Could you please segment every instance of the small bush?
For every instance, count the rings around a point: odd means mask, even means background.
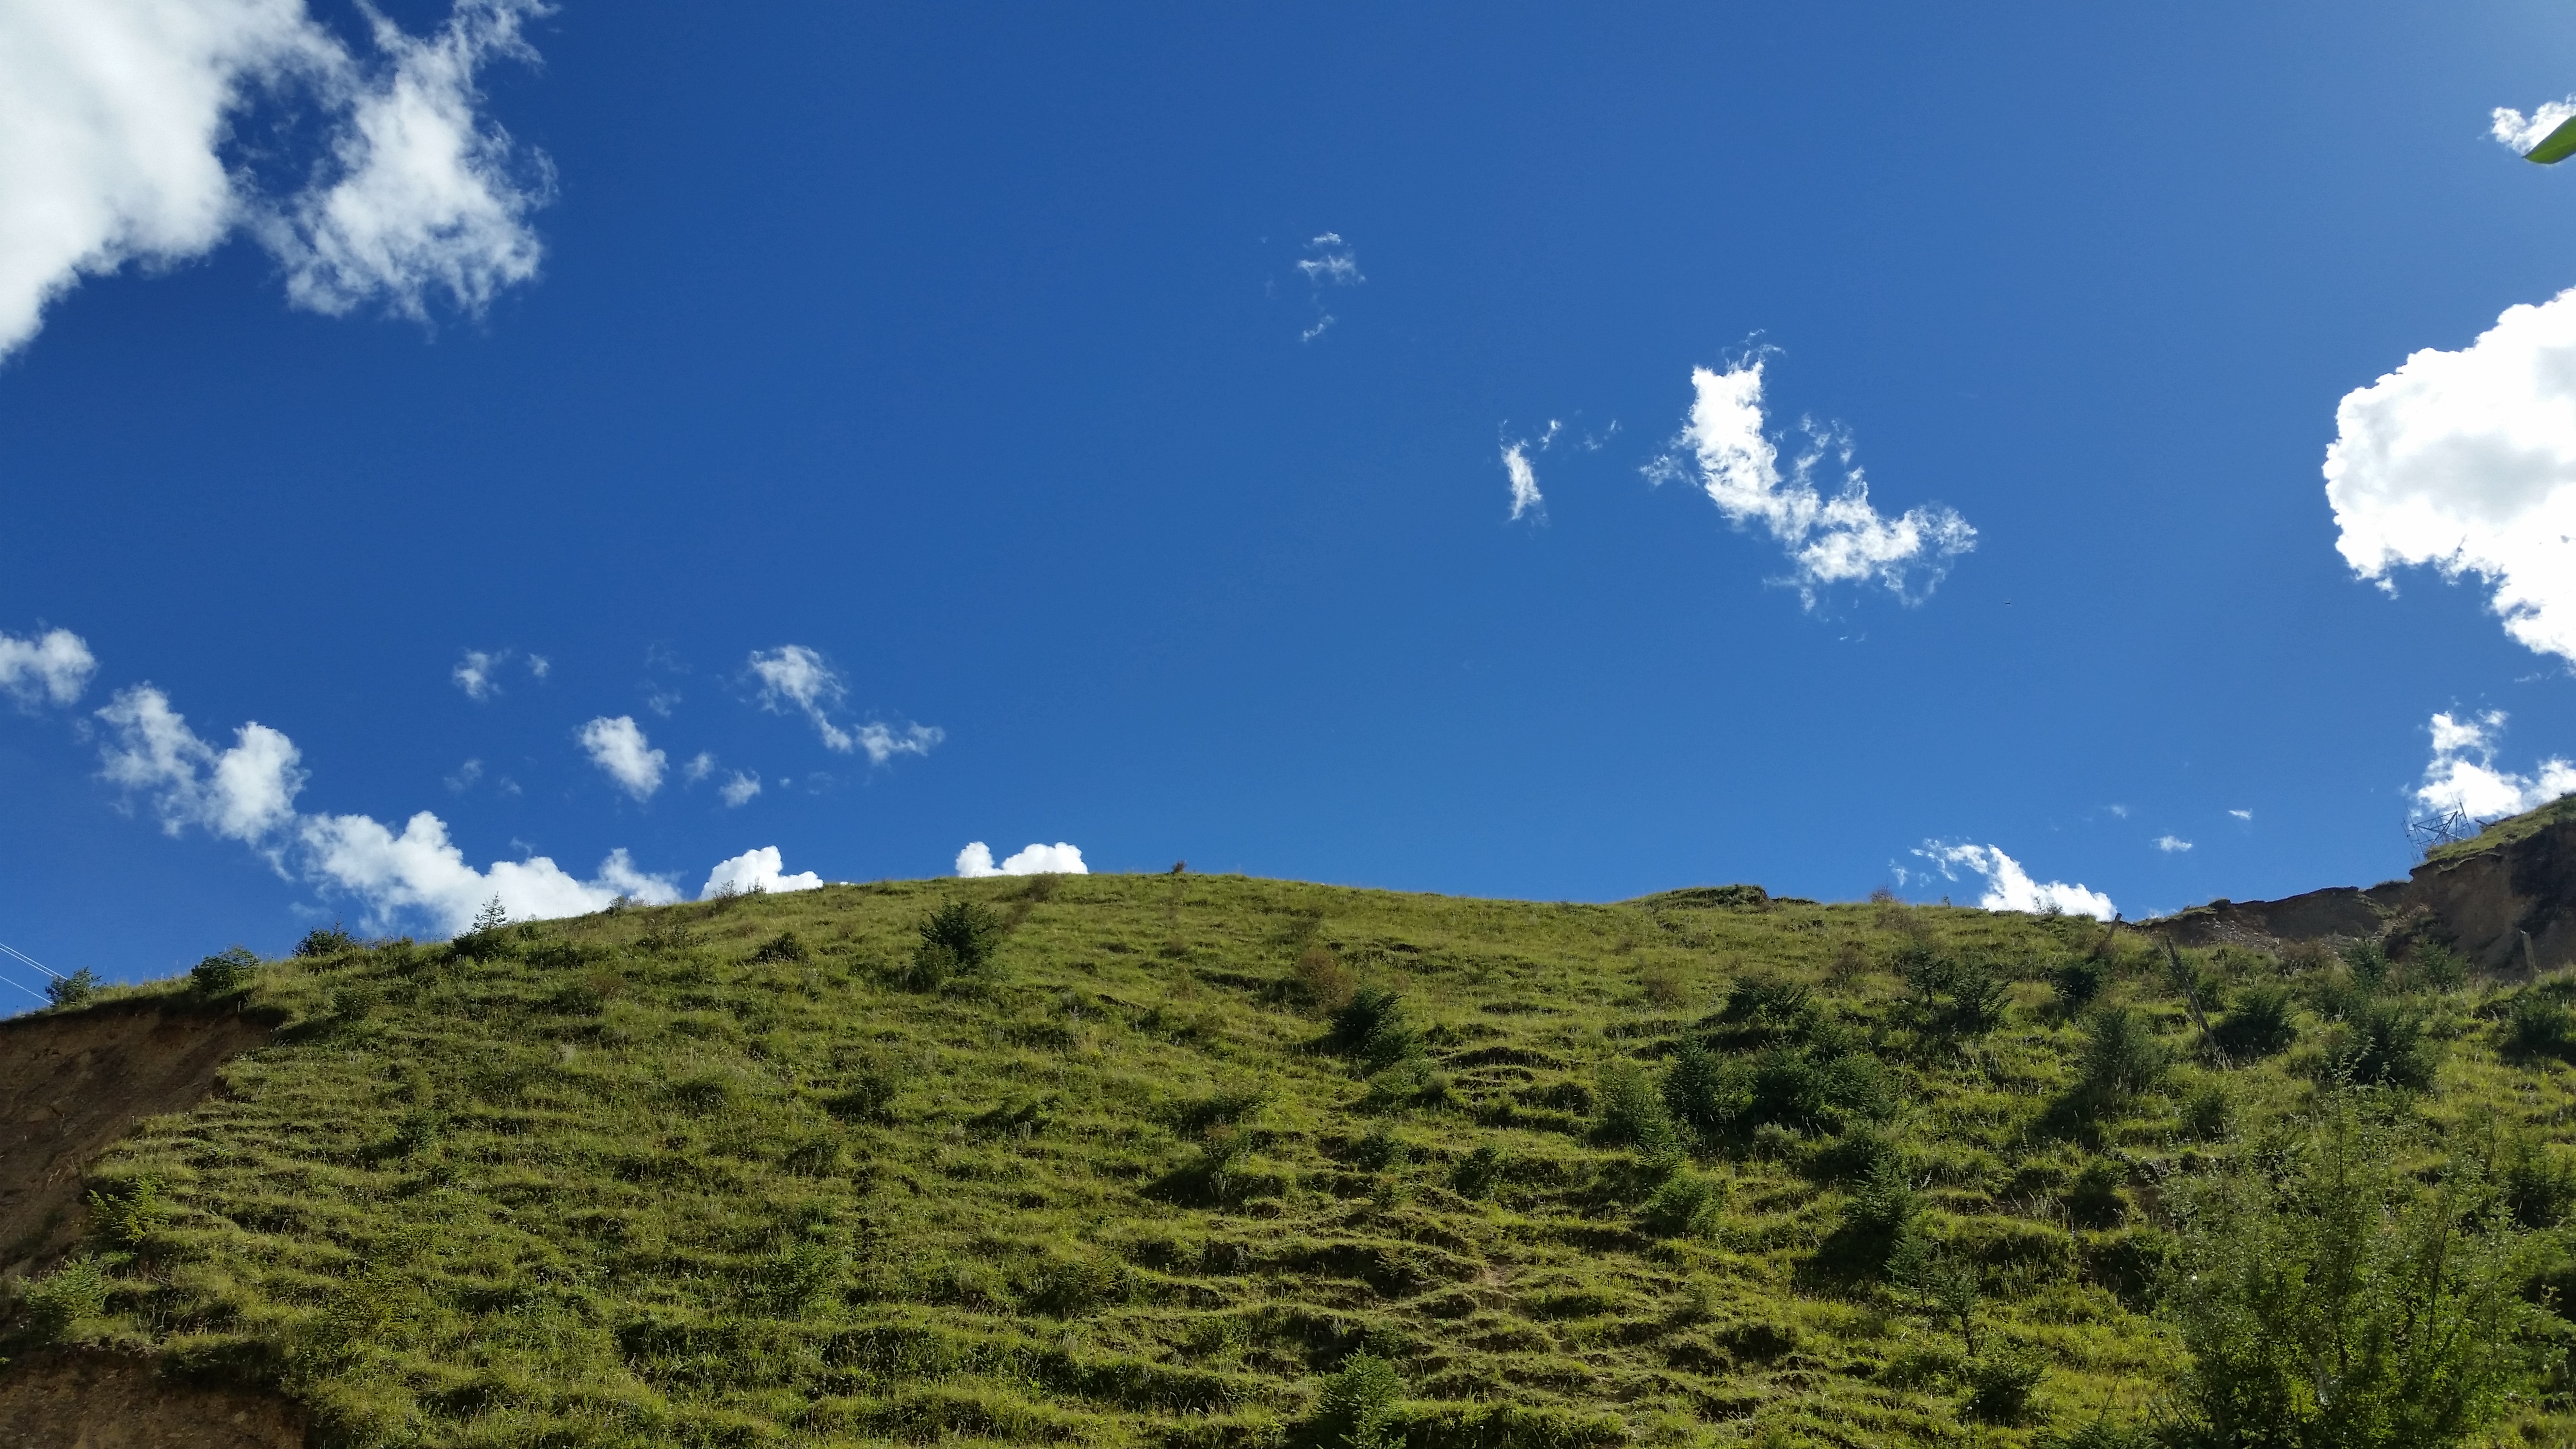
[[[2160,1084],[2169,1061],[2169,1053],[2144,1016],[2127,1006],[2109,1006],[2097,1010],[2088,1018],[2079,1057],[2079,1080],[2082,1093],[2101,1105],[2118,1106]]]
[[[2427,1039],[2422,1015],[2396,1001],[2372,1000],[2332,1030],[2323,1046],[2318,1065],[2320,1080],[2415,1090],[2429,1088],[2439,1064],[2435,1044]]]
[[[75,1258],[21,1289],[20,1299],[29,1335],[39,1344],[61,1343],[72,1337],[80,1324],[105,1313],[110,1289],[108,1275],[98,1259],[85,1256]]]
[[[903,983],[921,990],[935,990],[959,981],[980,978],[988,972],[1003,929],[1000,920],[988,909],[975,901],[953,901],[937,910],[917,927],[919,938]]]
[[[260,967],[260,959],[245,947],[236,945],[223,952],[203,958],[190,972],[191,989],[197,994],[210,999],[231,995],[246,988]]]
[[[53,1008],[66,1009],[80,1007],[95,998],[103,984],[95,972],[87,968],[81,968],[68,976],[55,978],[47,983],[44,993],[48,1002]]]
[[[1361,987],[1333,1017],[1332,1042],[1337,1049],[1358,1059],[1363,1069],[1374,1074],[1422,1053],[1419,1033],[1406,1019],[1400,994],[1386,987]]]
[[[1970,1361],[1965,1370],[1967,1391],[1962,1405],[1969,1417],[1991,1424],[2009,1425],[2021,1422],[2027,1415],[2044,1371],[2044,1360],[2036,1354],[1998,1344]]]
[[[1685,1040],[1664,1072],[1662,1095],[1669,1115],[1706,1145],[1712,1145],[1734,1126],[1750,1100],[1741,1073],[1729,1069],[1729,1064],[1698,1041]]]
[[[158,1179],[144,1176],[121,1189],[93,1190],[87,1194],[93,1231],[106,1243],[123,1251],[137,1249],[168,1222],[173,1212]]]
[[[1632,1147],[1651,1159],[1679,1153],[1680,1137],[1661,1093],[1642,1067],[1625,1059],[1612,1061],[1603,1068],[1597,1096],[1601,1111],[1595,1135],[1604,1143]]]
[[[2536,989],[2524,989],[2508,999],[2496,1032],[2497,1051],[2510,1060],[2527,1063],[2546,1059],[2576,1060],[2576,1017],[2565,1004]]]
[[[1907,1180],[1896,1157],[1883,1158],[1853,1190],[1844,1204],[1841,1222],[1831,1246],[1853,1266],[1874,1273],[1884,1273],[1900,1248],[1917,1236],[1922,1205],[1919,1193]]]
[[[1338,1371],[1325,1379],[1318,1401],[1316,1424],[1323,1442],[1346,1449],[1395,1449],[1403,1442],[1394,1413],[1404,1385],[1394,1363],[1362,1350],[1348,1355]]]
[[[1807,987],[1761,973],[1740,978],[1734,983],[1718,1016],[1719,1023],[1737,1029],[1738,1035],[1760,1038],[1801,1037],[1815,1024],[1820,1014]]]
[[[336,922],[331,927],[314,929],[306,934],[298,943],[293,952],[294,957],[306,959],[326,958],[346,954],[360,949],[360,943],[344,929],[340,923]]]
[[[2374,938],[2348,943],[2339,953],[2348,971],[2353,988],[2363,996],[2376,996],[2388,986],[2391,969],[2391,963],[2383,944]]]
[[[849,1066],[845,1088],[825,1100],[825,1107],[842,1120],[878,1125],[892,1125],[896,1119],[893,1106],[900,1087],[892,1071],[881,1062],[863,1060]]]
[[[2277,982],[2256,982],[2239,991],[2234,1006],[2212,1032],[2217,1045],[2234,1061],[2251,1061],[2285,1050],[2297,1038],[2292,1016],[2293,1000],[2289,987]]]
[[[1902,1149],[1895,1139],[1875,1127],[1857,1126],[1847,1130],[1836,1140],[1815,1155],[1814,1170],[1823,1180],[1850,1182],[1865,1181],[1880,1170],[1883,1163],[1892,1161],[1902,1167]]]
[[[1058,1259],[1045,1265],[1033,1276],[1021,1300],[1026,1310],[1061,1319],[1076,1318],[1127,1298],[1132,1291],[1131,1276],[1121,1264],[1102,1256]]]
[[[1307,946],[1298,957],[1292,970],[1296,989],[1310,1006],[1329,1015],[1340,1011],[1350,1003],[1357,988],[1357,977],[1329,947],[1318,943]]]
[[[2096,1158],[2086,1163],[2062,1197],[2069,1219],[2080,1227],[2103,1229],[2117,1226],[2127,1211],[2121,1189],[2128,1174],[2117,1164],[2106,1159]]]
[[[1492,1143],[1481,1144],[1458,1163],[1451,1176],[1452,1185],[1461,1195],[1471,1198],[1481,1198],[1487,1195],[1501,1182],[1508,1164],[1505,1154]]]
[[[1719,1182],[1701,1173],[1685,1169],[1674,1172],[1650,1195],[1640,1211],[1641,1224],[1651,1233],[1666,1238],[1704,1237],[1716,1230],[1723,1204],[1723,1191]]]
[[[2427,942],[2417,946],[2406,964],[2405,974],[2410,987],[2441,992],[2455,990],[2465,983],[2467,976],[2467,961],[2449,947],[2437,942]]]
[[[808,949],[793,930],[785,930],[761,944],[748,959],[754,963],[790,963],[806,961],[809,957]]]
[[[756,1269],[749,1279],[747,1296],[755,1306],[779,1317],[798,1317],[814,1309],[838,1287],[846,1268],[846,1257],[835,1245],[811,1237],[793,1243]]]
[[[1407,1160],[1409,1153],[1405,1143],[1386,1123],[1381,1122],[1372,1126],[1369,1132],[1361,1138],[1353,1150],[1353,1160],[1366,1171],[1381,1172],[1400,1166]]]
[[[2530,1139],[2520,1139],[2506,1156],[2498,1181],[2504,1202],[2515,1222],[2528,1229],[2539,1230],[2556,1227],[2568,1219],[2571,1208],[2576,1208],[2576,1164]]]
[[[1918,1026],[1935,1035],[1950,1037],[1983,1035],[2001,1025],[2006,1017],[2006,984],[1984,968],[1955,960],[1919,946],[1908,949],[1902,961],[1908,992],[1907,1005]]]
[[[2108,978],[2107,964],[2098,958],[2087,956],[2060,963],[2051,973],[2051,984],[2059,1011],[2069,1017],[2079,1014],[2092,1005]]]
[[[2185,1131],[2198,1140],[2212,1142],[2223,1140],[2231,1130],[2234,1112],[2233,1102],[2226,1088],[2218,1080],[2203,1081],[2185,1097],[2179,1110]]]

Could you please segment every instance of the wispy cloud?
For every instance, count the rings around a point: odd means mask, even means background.
[[[1510,487],[1510,519],[1517,521],[1531,510],[1540,508],[1543,502],[1535,470],[1527,455],[1528,444],[1515,442],[1503,449],[1501,456]]]
[[[1335,324],[1336,318],[1324,307],[1325,288],[1355,286],[1367,281],[1358,266],[1353,250],[1338,233],[1326,232],[1311,239],[1307,246],[1310,255],[1295,263],[1310,285],[1310,299],[1318,318],[1301,333],[1300,341],[1311,343]]]
[[[0,631],[0,693],[6,693],[25,709],[33,709],[45,703],[64,707],[76,702],[97,670],[96,660],[84,640],[66,629],[56,628],[36,637],[22,639]]]
[[[2472,717],[2437,712],[2428,724],[2433,754],[2414,796],[2419,807],[2437,812],[2457,808],[2473,820],[2498,818],[2540,807],[2576,790],[2576,764],[2556,756],[2543,760],[2529,776],[2499,769],[2493,763],[2508,715],[2492,710]]]
[[[900,729],[878,722],[868,722],[846,731],[832,719],[831,712],[847,694],[846,682],[815,649],[792,644],[750,655],[748,667],[760,684],[759,703],[773,712],[802,712],[813,724],[826,747],[843,754],[863,749],[872,764],[881,765],[900,754],[925,755],[945,738],[942,728],[913,723]]]
[[[0,132],[13,138],[9,163],[0,167],[0,356],[35,334],[45,306],[87,276],[199,257],[244,227],[281,261],[292,302],[335,315],[378,300],[400,314],[423,318],[434,296],[472,313],[536,272],[542,250],[526,220],[552,188],[545,158],[522,149],[482,113],[477,75],[494,59],[533,59],[521,26],[544,9],[538,0],[458,0],[443,28],[417,38],[370,10],[372,51],[357,53],[308,15],[301,0],[61,0],[0,6]],[[324,137],[324,155],[299,155],[279,140],[305,131]],[[245,127],[261,130],[265,145],[229,147]],[[254,160],[289,179],[280,188],[253,174]]]
[[[728,808],[738,808],[762,793],[762,783],[758,772],[730,771],[728,778],[719,788],[719,796]]]
[[[2155,849],[2170,854],[2188,852],[2194,848],[2192,842],[2169,833],[2160,836],[2151,842]]]
[[[1801,419],[1806,445],[1782,471],[1779,446],[1765,427],[1763,357],[1756,356],[1719,370],[1693,369],[1694,402],[1673,451],[1648,464],[1645,474],[1656,483],[1692,476],[1732,525],[1760,524],[1787,552],[1794,570],[1788,579],[1811,609],[1825,586],[1876,582],[1909,604],[1927,597],[1957,557],[1975,548],[1976,532],[1957,512],[1941,505],[1919,505],[1890,520],[1874,508],[1848,432]],[[1843,472],[1836,492],[1828,498],[1818,487],[1817,476],[1835,467]]]
[[[2017,861],[1993,845],[1958,844],[1946,845],[1930,840],[1912,853],[1930,862],[1945,879],[1958,879],[1957,871],[1963,869],[1983,879],[1986,887],[1978,904],[1986,910],[2085,915],[2108,921],[2118,914],[2110,897],[2080,885],[2054,881],[2037,883]]]
[[[591,760],[637,800],[648,799],[661,786],[668,758],[663,750],[651,748],[645,734],[631,716],[596,717],[580,728],[577,738]]]
[[[471,699],[481,702],[503,693],[500,677],[503,667],[515,659],[521,659],[530,676],[542,682],[550,673],[551,663],[545,656],[532,654],[521,657],[514,649],[480,650],[468,648],[462,651],[458,662],[451,670],[451,681]]]
[[[2343,397],[2337,408],[2338,433],[2322,467],[2339,534],[2337,547],[2355,573],[2393,593],[2396,569],[2428,565],[2450,579],[2473,573],[2489,586],[2489,604],[2509,635],[2529,649],[2576,663],[2576,372],[2564,360],[2576,351],[2576,289],[2541,304],[2512,307],[2465,350],[2418,350],[2393,372]]]
[[[2227,814],[2241,821],[2250,822],[2253,817],[2252,809],[2228,809]]]
[[[1051,846],[1033,843],[996,864],[990,849],[983,841],[970,843],[959,852],[955,864],[955,872],[959,877],[973,878],[1043,874],[1088,874],[1079,848],[1061,841]]]

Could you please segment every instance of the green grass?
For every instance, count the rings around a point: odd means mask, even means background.
[[[502,932],[483,957],[406,943],[261,967],[247,999],[288,1024],[196,1111],[151,1121],[101,1163],[89,1264],[18,1323],[294,1394],[338,1444],[808,1446],[945,1439],[1227,1448],[1332,1440],[1546,1449],[1637,1444],[2024,1445],[2044,1430],[2145,1413],[2179,1368],[2173,1336],[2150,1312],[2160,1183],[2227,1159],[2310,1100],[2309,1045],[2226,1074],[2187,1065],[2113,1106],[2074,1095],[2084,1034],[2052,1004],[2061,967],[2105,953],[2102,1001],[2131,1007],[2172,1052],[2194,1039],[2159,954],[2092,921],[1680,893],[1612,907],[1476,901],[1213,876],[892,883],[611,914]],[[1878,1063],[1769,1124],[1629,1146],[1601,1140],[1604,1098],[1659,1078],[1687,1036],[1706,1040],[1727,1072],[1795,1039],[1816,1059]],[[2456,1137],[2466,1124],[2560,1143],[2576,1102],[2564,1064],[2499,1060],[2474,986],[2420,1000],[2443,1056],[2435,1086],[2397,1109]],[[1974,1360],[1953,1308],[1874,1273],[1845,1209],[1890,1182],[1915,1189],[1935,1261],[1973,1296]],[[910,990],[916,926],[954,900],[986,903],[1009,925],[989,974]],[[1399,992],[1402,1030],[1342,1039],[1308,988],[1326,951],[1364,987]],[[1324,1402],[1327,1379],[1362,1351],[1395,1366],[1398,1398],[1359,1430]],[[2043,1370],[2019,1423],[1979,1423],[1962,1405],[2011,1362]],[[1809,1016],[1791,1004],[1717,1021],[1734,983],[1762,974],[1809,988]],[[2225,952],[2191,962],[2220,991],[2273,965]],[[1999,998],[1941,969],[1935,958],[1999,977]]]

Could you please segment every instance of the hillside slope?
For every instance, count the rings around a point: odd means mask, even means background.
[[[454,1445],[824,1445],[945,1439],[1228,1447],[1354,1436],[1323,1390],[1351,1362],[1391,1364],[1397,1400],[1370,1432],[1415,1446],[1666,1443],[2005,1444],[2144,1408],[2169,1385],[2179,1350],[2151,1307],[2166,1184],[2233,1155],[2306,1105],[2353,973],[2332,959],[2220,950],[2186,958],[2206,1013],[2278,977],[2297,987],[2289,1050],[2197,1066],[2190,1009],[2153,942],[2088,920],[1769,900],[1750,889],[1684,891],[1610,907],[1460,900],[1214,876],[890,883],[645,910],[271,963],[232,1004],[285,1023],[198,1107],[149,1120],[96,1164],[85,1248],[16,1295],[17,1375],[72,1346],[155,1358],[176,1376],[283,1394],[328,1443]],[[2437,1075],[2396,1109],[2412,1121],[2553,1145],[2571,1134],[2566,1067],[2501,1062],[2478,1015],[2500,988],[2403,968],[2357,989],[2405,996],[2441,1055]],[[1965,1323],[1890,1283],[1863,1238],[1892,1173],[1946,1258],[1971,1266],[1978,1301]],[[2129,1004],[2180,1064],[2106,1107],[2076,1093],[2081,1005]],[[953,901],[982,903],[1006,926],[988,970],[930,983],[916,965],[924,918]],[[1725,1107],[1699,1134],[1660,1118],[1658,1086],[1683,1060],[1715,1063]],[[125,994],[93,1012],[186,993],[185,983]]]

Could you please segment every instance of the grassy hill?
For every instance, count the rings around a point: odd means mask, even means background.
[[[2336,1075],[2392,1082],[2365,1109],[2413,1163],[2478,1140],[2522,1166],[2539,1284],[2575,1183],[2558,1154],[2571,1133],[2565,994],[2452,981],[2439,949],[2392,942],[2398,958],[2185,953],[2191,1000],[2152,941],[2090,921],[1690,890],[1608,907],[1449,899],[1223,877],[1084,877],[853,885],[502,928],[451,945],[397,942],[269,963],[215,992],[283,1027],[197,1109],[151,1120],[98,1164],[83,1253],[17,1294],[15,1354],[74,1343],[160,1356],[181,1372],[276,1388],[307,1406],[331,1443],[460,1446],[797,1446],[942,1439],[1164,1446],[1756,1444],[2018,1444],[2144,1413],[2176,1384],[2184,1342],[2155,1308],[2186,1183],[2279,1150]],[[965,936],[924,954],[922,923],[957,901],[986,907],[1001,933]],[[2510,1442],[2564,1442],[2572,1420],[2526,1398]],[[2235,1048],[2226,1071],[2201,1054],[2194,1005]],[[2372,1012],[2412,1022],[2421,1039],[2380,1041]]]

